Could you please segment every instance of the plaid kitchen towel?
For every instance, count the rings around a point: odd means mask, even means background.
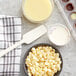
[[[21,18],[15,17],[8,17],[4,16],[6,17],[2,16],[4,17],[0,17],[0,50],[3,50],[7,48],[11,45],[20,40],[21,38]],[[0,58],[0,76],[19,76],[20,70],[20,62],[21,50],[21,46],[19,46],[19,47],[10,52],[4,56]]]

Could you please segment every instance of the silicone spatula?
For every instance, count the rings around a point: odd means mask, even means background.
[[[47,31],[46,27],[43,25],[42,25],[38,27],[23,35],[23,36],[22,40],[18,42],[15,44],[14,44],[6,49],[1,51],[0,52],[0,57],[1,57],[11,51],[15,48],[24,43],[26,44],[30,44],[31,43],[46,33]]]

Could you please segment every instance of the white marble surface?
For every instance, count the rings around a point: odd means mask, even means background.
[[[32,29],[38,26],[39,25],[41,24],[34,24],[25,19],[22,14],[21,9],[21,0],[0,0],[0,15],[6,15],[17,16],[22,17],[22,35]],[[72,38],[71,41],[66,46],[62,47],[57,47],[60,51],[62,55],[63,59],[63,69],[60,75],[61,76],[76,76],[76,40],[75,42]],[[55,7],[52,15],[46,22],[42,23],[45,24],[49,30],[49,28],[53,23],[61,23],[65,25],[65,23],[56,6]],[[45,35],[33,43],[29,45],[23,45],[22,51],[21,62],[21,72],[20,76],[27,76],[25,75],[24,75],[24,71],[22,67],[22,63],[23,57],[25,53],[29,47],[35,44],[40,43],[50,43],[51,44],[47,37],[47,35]]]

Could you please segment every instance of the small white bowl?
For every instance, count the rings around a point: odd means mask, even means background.
[[[68,29],[66,26],[64,26],[63,24],[57,23],[52,25],[52,26],[49,28],[49,30],[48,30],[48,37],[51,43],[57,46],[63,46],[66,45],[70,41],[70,33]],[[60,39],[58,39],[59,35],[58,33],[59,31],[61,31],[60,29],[58,32],[55,32],[53,33],[53,31],[58,30],[58,27],[63,28],[65,33],[66,32],[65,36],[66,35],[64,38],[60,36]],[[57,37],[57,40],[56,40],[56,37]],[[64,41],[62,41],[64,39]],[[58,40],[60,40],[59,42]],[[63,32],[62,32],[63,35]],[[55,36],[55,39],[54,36]],[[56,33],[57,33],[57,34]],[[55,35],[56,35],[56,36]],[[57,36],[58,36],[58,37]]]

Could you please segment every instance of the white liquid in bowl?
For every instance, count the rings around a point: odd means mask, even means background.
[[[56,26],[52,26],[49,30],[48,34],[50,41],[56,45],[60,45],[58,46],[64,45],[68,43],[70,39],[70,35],[69,31],[66,27],[60,26],[56,25],[58,26],[54,25]],[[59,23],[59,25],[60,25],[60,24]]]

